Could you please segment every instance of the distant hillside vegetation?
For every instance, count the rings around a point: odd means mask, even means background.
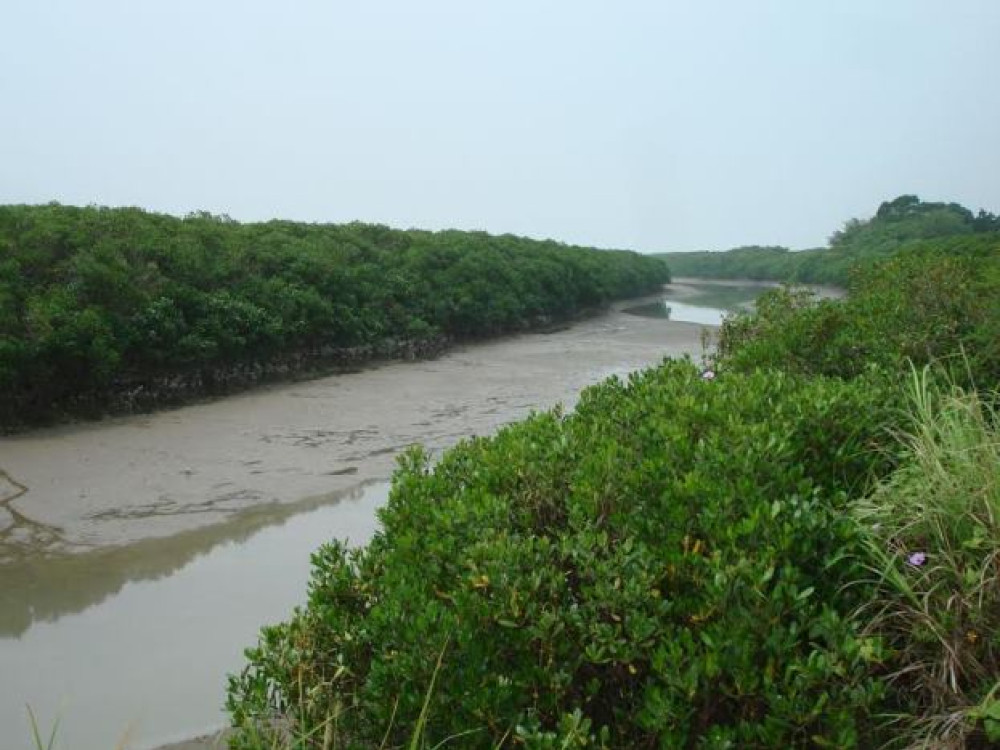
[[[723,278],[745,278],[761,280],[795,281],[846,286],[851,269],[903,251],[933,248],[947,252],[981,254],[1000,246],[1000,217],[982,210],[977,214],[956,203],[924,202],[914,195],[904,195],[881,204],[873,218],[864,220],[852,219],[832,235],[827,248],[792,251],[784,247],[745,246],[722,252],[665,253],[658,256],[666,261],[674,275]]]
[[[482,232],[399,230],[368,224],[325,225],[280,221],[246,224],[202,213],[180,218],[129,208],[49,206],[0,206],[0,429],[22,421],[71,412],[101,412],[110,407],[145,406],[191,394],[216,392],[268,377],[295,373],[323,361],[355,361],[376,356],[408,356],[437,349],[448,339],[487,336],[531,327],[604,305],[611,300],[651,292],[670,279],[665,265],[658,259],[625,251],[607,251]]]

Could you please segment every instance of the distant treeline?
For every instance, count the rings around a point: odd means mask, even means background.
[[[745,246],[722,252],[665,253],[658,256],[666,261],[675,276],[684,276],[789,281],[847,286],[851,270],[902,251],[931,250],[959,254],[984,254],[1000,245],[1000,217],[982,210],[977,214],[956,203],[923,202],[917,196],[905,195],[881,204],[874,217],[866,220],[851,219],[830,238],[829,247],[798,251],[778,246]]]
[[[74,411],[101,411],[128,392],[140,403],[159,400],[155,392],[171,381],[179,392],[209,392],[225,384],[256,379],[270,371],[291,372],[316,362],[418,352],[453,338],[481,337],[530,328],[626,297],[653,291],[670,278],[663,261],[627,251],[606,251],[481,232],[399,230],[369,224],[324,225],[280,221],[246,224],[200,212],[182,219],[132,208],[51,206],[0,206],[0,427]]]

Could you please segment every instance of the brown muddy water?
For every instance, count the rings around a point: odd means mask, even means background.
[[[240,668],[242,649],[253,643],[260,625],[281,620],[304,599],[310,553],[331,537],[363,545],[376,530],[375,509],[384,502],[396,456],[410,444],[421,443],[437,453],[464,438],[491,433],[504,424],[559,403],[570,407],[584,386],[657,363],[667,356],[701,355],[701,324],[623,312],[643,304],[663,304],[659,297],[619,305],[614,311],[555,332],[522,335],[456,349],[433,361],[388,364],[362,372],[276,386],[171,411],[43,430],[0,440],[0,748],[33,749],[25,705],[30,705],[45,731],[59,720],[57,748],[105,750],[119,745],[142,749],[200,734],[222,725],[225,675]],[[734,295],[752,299],[763,287],[747,284],[739,294],[698,283],[667,286],[667,300],[697,307],[732,306]]]

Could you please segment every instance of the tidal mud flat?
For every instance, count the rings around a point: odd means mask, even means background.
[[[390,476],[396,456],[409,445],[419,442],[436,452],[468,436],[489,434],[501,425],[560,402],[570,407],[580,389],[611,374],[621,374],[657,363],[664,357],[700,353],[700,325],[642,319],[617,310],[550,334],[523,334],[491,342],[460,347],[432,360],[391,363],[358,372],[275,386],[169,411],[47,429],[0,440],[0,565],[36,555],[61,554],[129,544],[153,537],[164,537],[221,522],[256,506],[290,503],[347,489]]]

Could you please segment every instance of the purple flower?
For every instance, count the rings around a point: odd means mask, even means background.
[[[908,564],[915,567],[919,567],[924,565],[927,561],[927,557],[926,553],[922,552],[915,552],[909,556],[907,560]]]
[[[716,376],[715,372],[711,369],[707,369],[701,375],[702,380],[714,380]]]

